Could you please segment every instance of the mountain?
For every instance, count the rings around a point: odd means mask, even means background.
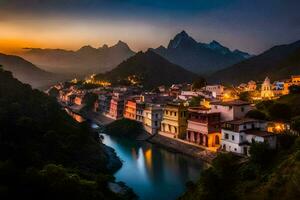
[[[268,50],[257,56],[255,56],[246,60],[236,64],[230,67],[219,71],[210,76],[209,79],[210,82],[222,82],[236,84],[243,82],[246,82],[250,80],[258,80],[262,81],[267,75],[271,80],[278,80],[287,78],[291,75],[300,74],[300,41],[289,44],[276,46]]]
[[[137,54],[118,65],[117,67],[110,71],[104,74],[98,74],[95,79],[105,79],[110,81],[113,83],[118,83],[126,81],[130,79],[138,82],[148,89],[162,85],[170,85],[174,83],[192,82],[193,80],[198,78],[199,76],[177,65],[170,62],[156,53],[150,50],[144,52],[138,52]]]
[[[232,51],[229,48],[225,47],[215,40],[208,44],[198,42],[195,40],[184,31],[182,31],[175,36],[169,43],[167,48],[161,46],[153,50],[170,61],[183,67],[190,71],[200,74],[208,74],[227,67],[246,59],[251,56],[249,54],[238,50]]]
[[[0,53],[0,65],[2,65],[5,70],[11,71],[16,78],[25,83],[27,83],[31,85],[33,88],[40,87],[53,83],[55,80],[59,79],[59,76],[52,73],[50,73],[40,69],[30,62],[18,56],[10,55],[8,55]]]
[[[117,196],[110,191],[107,186],[108,182],[113,180],[112,172],[107,163],[116,155],[107,147],[99,141],[98,134],[91,131],[87,123],[78,123],[69,116],[59,105],[56,100],[37,90],[33,90],[28,86],[15,79],[10,72],[0,69],[0,184],[0,199],[17,199],[21,196],[25,199],[87,199],[91,200],[96,199],[126,199]]]
[[[74,74],[83,75],[97,73],[101,73],[109,70],[120,63],[124,60],[135,54],[129,47],[125,42],[119,41],[118,43],[110,47],[104,45],[98,48],[94,48],[90,46],[84,46],[76,51],[72,51],[60,49],[50,49],[28,48],[26,52],[21,56],[42,68],[53,72]]]

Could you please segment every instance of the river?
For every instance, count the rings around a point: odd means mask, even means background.
[[[187,156],[178,153],[172,152],[153,144],[146,142],[127,139],[109,135],[107,134],[103,134],[103,143],[108,146],[114,148],[117,154],[123,162],[123,166],[113,175],[116,177],[116,181],[123,181],[127,186],[131,187],[141,200],[173,200],[179,197],[185,192],[186,188],[185,186],[187,181],[195,181],[199,178],[201,171],[204,167],[205,163]],[[79,122],[84,121],[84,118],[67,109],[67,112],[75,119]],[[96,129],[98,126],[92,123],[91,126]]]
[[[105,134],[103,134],[104,138],[103,143],[115,149],[116,152],[123,162],[123,165],[121,169],[115,173],[116,180],[124,182],[130,187],[131,187],[141,200],[173,200],[183,194],[186,189],[185,185],[187,181],[195,181],[198,179],[202,169],[203,169],[204,163],[196,160],[190,157],[185,156],[181,154],[175,153],[147,142],[138,142]]]

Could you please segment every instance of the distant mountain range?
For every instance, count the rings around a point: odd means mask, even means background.
[[[117,67],[110,71],[104,74],[97,74],[96,79],[104,80],[103,79],[111,81],[113,83],[123,83],[132,80],[139,83],[145,87],[143,88],[150,89],[162,85],[170,85],[174,83],[178,83],[191,82],[195,79],[199,78],[199,76],[177,65],[170,62],[156,53],[150,50],[144,52],[138,52],[137,54],[118,65]]]
[[[76,51],[72,51],[60,49],[49,49],[31,48],[27,48],[27,51],[21,56],[42,68],[53,72],[74,74],[83,75],[95,73],[101,73],[110,70],[116,66],[124,60],[135,54],[129,47],[125,42],[119,41],[116,45],[109,47],[106,44],[98,48],[94,48],[90,46],[85,46]]]
[[[209,81],[216,83],[228,83],[237,84],[242,82],[246,82],[250,80],[258,80],[262,81],[267,76],[272,80],[278,80],[287,78],[291,75],[300,74],[300,41],[289,44],[276,46],[272,48],[257,56],[255,56],[247,60],[243,61],[228,68],[219,71],[210,76]]]
[[[8,55],[0,53],[0,64],[5,70],[10,71],[13,73],[14,77],[25,83],[29,83],[32,87],[36,88],[45,86],[54,82],[62,78],[63,77],[52,73],[50,73],[40,69],[30,62],[18,56],[10,55]]]
[[[251,57],[251,55],[247,53],[237,50],[231,51],[229,48],[225,47],[215,40],[208,44],[198,42],[195,40],[184,31],[182,31],[173,38],[169,43],[167,48],[161,46],[156,49],[151,49],[168,60],[185,68],[190,71],[200,74],[209,74],[216,71],[227,67]]]

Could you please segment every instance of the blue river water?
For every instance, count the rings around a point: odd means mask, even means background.
[[[104,135],[103,143],[115,149],[116,152],[123,162],[123,165],[121,169],[115,173],[116,179],[125,183],[134,190],[141,200],[174,200],[183,194],[186,189],[186,181],[196,181],[198,178],[205,164],[190,157],[184,156],[184,155],[169,151],[156,145],[145,142],[139,142],[118,137],[105,134]]]

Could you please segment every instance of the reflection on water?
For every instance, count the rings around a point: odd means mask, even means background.
[[[78,122],[80,123],[85,121],[85,119],[81,116],[71,111],[70,109],[66,108],[65,107],[65,111],[71,116]]]
[[[199,178],[200,173],[204,164],[192,158],[179,154],[174,153],[158,147],[149,143],[132,141],[121,138],[111,136],[104,134],[104,138],[103,143],[114,148],[119,156],[124,162],[122,167],[115,175],[117,181],[123,181],[134,190],[141,199],[150,200],[170,200],[175,199],[181,195],[182,195],[185,190],[185,183],[190,180],[195,181]]]

